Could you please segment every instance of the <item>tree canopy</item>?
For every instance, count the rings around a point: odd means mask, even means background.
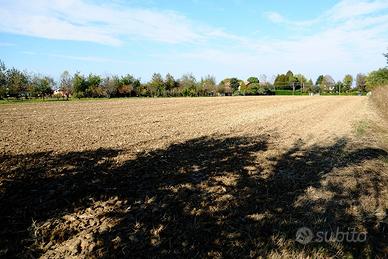
[[[13,68],[7,68],[0,59],[0,99],[9,98],[45,98],[53,95],[54,89],[56,98],[62,97],[67,99],[71,96],[78,98],[99,98],[130,97],[134,96],[143,97],[195,96],[234,95],[256,95],[293,94],[296,90],[299,94],[316,93],[333,94],[344,93],[351,94],[356,91],[365,92],[381,85],[388,85],[388,67],[373,71],[366,75],[359,73],[355,79],[349,73],[340,81],[335,82],[330,75],[320,75],[314,83],[311,79],[307,79],[303,74],[293,72],[289,70],[284,74],[278,74],[272,83],[267,81],[266,76],[261,74],[260,79],[254,75],[243,80],[236,77],[226,78],[218,83],[213,75],[204,76],[198,81],[192,73],[183,74],[177,81],[169,72],[164,78],[160,73],[154,73],[148,82],[144,82],[129,73],[122,76],[114,75],[101,76],[96,74],[85,75],[79,72],[72,75],[67,71],[62,72],[57,83],[51,76],[33,74]],[[354,81],[356,87],[352,88]]]

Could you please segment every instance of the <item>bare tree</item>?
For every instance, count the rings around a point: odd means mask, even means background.
[[[72,77],[69,73],[68,71],[64,71],[61,76],[60,79],[60,89],[63,93],[65,95],[66,99],[67,100],[72,93],[73,90]]]

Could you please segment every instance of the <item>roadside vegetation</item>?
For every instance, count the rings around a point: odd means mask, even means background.
[[[384,86],[378,87],[372,92],[371,99],[372,99],[374,104],[380,113],[383,117],[388,120],[388,85]]]
[[[142,83],[141,79],[129,74],[122,76],[112,75],[103,77],[95,74],[84,75],[78,72],[73,75],[66,71],[62,73],[58,81],[49,76],[30,73],[13,68],[7,68],[4,63],[0,61],[0,99],[0,103],[14,101],[38,99],[45,100],[69,100],[69,98],[106,98],[129,97],[176,97],[251,95],[307,95],[311,94],[332,95],[358,95],[365,94],[380,85],[388,84],[388,68],[382,68],[371,72],[367,75],[359,73],[355,78],[351,75],[345,75],[342,81],[337,82],[329,75],[320,75],[315,82],[301,74],[294,74],[291,70],[284,74],[278,74],[273,82],[268,82],[265,74],[258,77],[250,77],[245,80],[237,78],[226,78],[218,83],[213,75],[204,76],[199,80],[191,74],[185,74],[177,80],[170,73],[163,77],[159,72],[154,74],[149,82]]]

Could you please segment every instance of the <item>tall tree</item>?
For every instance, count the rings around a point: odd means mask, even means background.
[[[262,94],[265,88],[260,86],[260,82],[258,78],[256,77],[251,77],[247,79],[248,83],[248,85],[247,86],[242,88],[243,94],[251,95]]]
[[[329,75],[325,75],[323,78],[322,82],[320,86],[321,91],[326,93],[334,91],[335,83],[334,79]]]
[[[32,95],[36,97],[40,97],[43,99],[47,96],[51,95],[53,92],[53,88],[55,83],[53,78],[46,76],[42,77],[36,76],[32,78]]]
[[[7,85],[6,89],[9,96],[18,98],[22,96],[26,96],[27,92],[28,77],[25,73],[20,71],[15,68],[14,68],[7,70]]]
[[[65,71],[61,74],[60,79],[60,90],[62,91],[66,98],[67,101],[69,97],[72,94],[73,90],[72,77],[68,71]]]
[[[182,75],[182,76],[179,81],[180,86],[183,88],[183,95],[186,96],[196,96],[197,94],[197,81],[193,74],[189,73]]]
[[[77,72],[73,77],[72,83],[73,87],[73,92],[75,96],[75,97],[79,98],[86,97],[88,88],[88,83],[84,76]]]
[[[309,92],[307,93],[313,92],[313,83],[312,79],[309,79],[305,84],[304,82],[304,86],[303,91],[305,92]]]
[[[305,91],[304,89],[307,82],[307,78],[304,75],[300,74],[296,74],[294,77],[294,82],[295,80],[294,84],[295,84],[297,89],[301,89],[301,90]]]
[[[385,56],[387,60],[387,65],[388,63],[388,53],[384,53],[383,55]]]
[[[344,91],[343,88],[344,90],[344,86],[343,82],[339,81],[336,83],[335,84],[335,92],[339,92],[337,93],[339,94]]]
[[[233,92],[235,92],[239,90],[240,83],[238,79],[236,78],[231,78],[230,81],[230,87],[232,88]]]
[[[6,97],[7,79],[6,68],[4,63],[0,60],[0,99],[2,99]]]
[[[290,89],[289,81],[289,77],[287,75],[283,74],[278,74],[274,82],[274,86],[278,89]]]
[[[342,92],[349,92],[351,89],[353,82],[353,77],[351,75],[347,74],[344,78],[342,84],[343,82],[343,87]]]
[[[293,72],[289,70],[286,74],[286,76],[288,80],[289,83],[292,83],[294,80],[294,76]]]
[[[165,94],[165,86],[163,78],[160,73],[154,73],[149,84],[154,90],[155,91],[157,96],[164,96]]]
[[[167,91],[171,91],[175,89],[177,86],[178,88],[178,84],[174,77],[169,73],[168,73],[165,78],[165,86]]]
[[[358,75],[357,73],[356,80],[356,86],[357,90],[361,92],[362,93],[366,92],[366,75],[362,74],[363,73],[359,73]]]
[[[138,89],[140,84],[140,80],[129,74],[126,75],[121,77],[120,82],[120,84],[117,90],[118,91],[118,95],[124,97],[133,96],[137,95],[139,89]]]
[[[90,97],[101,97],[105,95],[101,86],[102,79],[101,78],[99,75],[89,74],[89,75],[86,80],[87,80],[87,87],[88,85],[87,92],[87,96]]]
[[[320,86],[321,85],[324,78],[324,76],[323,75],[319,75],[316,81],[315,85]]]
[[[208,75],[203,78],[201,78],[201,80],[200,84],[203,90],[203,94],[205,95],[214,94],[216,90],[216,79],[215,77],[211,75]]]
[[[107,76],[102,80],[102,84],[101,85],[108,98],[115,97],[118,95],[118,89],[120,86],[120,80],[118,76]]]

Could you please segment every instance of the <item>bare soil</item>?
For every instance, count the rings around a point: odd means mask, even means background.
[[[4,105],[0,107],[0,257],[33,257],[52,258],[75,257],[93,258],[104,257],[205,257],[209,258],[242,257],[302,258],[307,257],[383,257],[388,255],[388,158],[385,144],[387,124],[374,109],[367,97],[273,97],[171,98],[127,99]],[[366,242],[315,242],[303,245],[295,240],[297,230],[304,226],[316,231],[354,231],[367,234]]]

